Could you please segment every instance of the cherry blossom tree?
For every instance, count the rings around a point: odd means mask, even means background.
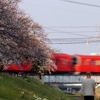
[[[51,61],[51,56],[54,51],[46,44],[44,40],[47,39],[46,36],[46,35],[42,27],[38,23],[33,21],[29,15],[28,15],[18,7],[18,3],[22,0],[0,0],[0,60],[1,60],[3,64],[14,63],[21,63],[22,58],[26,57],[26,56],[32,61],[33,65],[33,67],[37,67],[42,70],[48,70],[50,65],[54,62]]]

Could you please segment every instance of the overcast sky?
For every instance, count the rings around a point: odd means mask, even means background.
[[[62,44],[47,44],[51,47],[57,49],[59,49],[61,52],[71,54],[85,54],[96,53],[100,53],[100,42],[94,43],[90,43],[87,45],[86,43],[82,43],[74,44],[75,43],[77,38],[79,39],[79,42],[82,42],[82,38],[86,39],[91,38],[88,40],[92,40],[96,39],[92,37],[96,37],[100,36],[100,0],[22,0],[22,1],[19,6],[20,8],[26,12],[26,14],[30,15],[31,17],[34,21],[39,23],[43,28],[46,34],[48,34],[47,37],[51,39],[61,39]],[[65,42],[63,38],[66,38],[68,43],[70,44],[65,44]],[[70,38],[69,40],[67,39]],[[75,39],[70,39],[73,38]],[[97,37],[96,40],[98,39]],[[59,40],[58,43],[60,42]]]

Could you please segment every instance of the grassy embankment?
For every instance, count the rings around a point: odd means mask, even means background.
[[[71,97],[70,96],[66,94],[62,91],[58,89],[51,88],[51,87],[47,85],[35,78],[31,77],[24,78],[20,77],[12,76],[7,74],[1,73],[0,74],[0,100],[76,100],[75,98]],[[39,99],[40,97],[42,99]],[[36,99],[37,97],[38,99]]]

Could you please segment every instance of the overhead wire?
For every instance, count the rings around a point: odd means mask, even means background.
[[[72,10],[68,9],[70,10],[66,9],[63,9],[54,7],[50,7],[42,5],[38,5],[30,4],[24,4],[27,5],[34,7],[39,7],[52,9],[58,10],[69,11],[74,12],[83,13],[92,14],[99,15],[99,13],[87,12],[80,11]]]
[[[80,2],[78,2],[70,0],[61,0],[63,1],[71,3],[83,5],[88,6],[96,7],[100,8],[100,5],[89,4]]]
[[[58,33],[58,32],[67,33],[67,34],[71,34],[71,35],[86,36],[85,38],[49,38],[50,41],[45,41],[46,43],[49,43],[49,44],[78,44],[78,43],[87,43],[88,44],[88,43],[99,43],[100,42],[100,36],[89,36],[89,35],[82,35],[82,34],[78,34],[74,32],[66,32],[66,31],[61,31],[62,30],[52,29],[52,28],[47,28],[49,29],[52,30]],[[97,32],[97,31],[87,31],[87,32]],[[98,31],[98,32],[100,32]],[[82,31],[81,31],[82,32]],[[85,32],[86,32],[86,31]]]
[[[55,38],[53,39],[47,40],[43,40],[48,44],[74,44],[87,43],[85,44],[94,43],[100,43],[100,38],[95,38],[97,39],[93,38]]]
[[[59,30],[51,28],[45,28],[56,32],[67,33],[65,34],[75,35],[82,36],[86,36],[90,37],[91,36],[87,35],[78,34],[74,32],[70,32]]]
[[[43,26],[43,28],[95,28],[99,26],[97,26]]]
[[[58,43],[60,42],[56,43],[51,43],[53,44],[73,44],[82,43],[86,43],[86,38],[85,40],[83,39],[82,41],[82,37],[81,39],[80,37],[81,41],[79,40],[80,41],[76,42],[75,41],[77,41],[77,39],[74,39],[74,41],[75,42],[69,42],[65,43],[67,42]],[[58,32],[62,33],[60,32],[70,34],[76,35],[80,36],[78,35],[83,36],[89,36],[87,35],[81,35],[76,33],[63,31],[59,30],[56,30],[49,27],[50,28],[46,27],[44,28],[51,30]],[[99,5],[95,5],[83,3],[79,2],[75,2],[71,0],[61,0],[63,1],[73,3],[84,5],[96,7],[100,7]],[[78,26],[74,27],[73,26],[71,27],[62,27],[65,28],[85,28],[88,27],[86,28],[94,27],[98,27],[96,26],[85,26],[87,27],[83,26],[82,27],[80,26],[76,27]],[[45,7],[53,9],[61,10],[65,10],[66,9],[62,9],[50,7],[44,6],[36,5],[28,4],[34,6]],[[96,41],[91,41],[91,43],[94,42],[100,42],[100,40]],[[58,42],[59,40],[58,38],[58,40],[56,39]],[[53,41],[52,38],[51,41]],[[51,42],[46,42],[49,43]],[[68,41],[68,39],[66,40]],[[74,12],[75,12],[75,11],[74,10]],[[82,12],[81,11],[81,13],[82,13]],[[89,13],[88,12],[88,14],[89,14]],[[59,28],[60,28],[60,27],[59,26]],[[63,40],[64,40],[64,39],[63,38]],[[61,41],[61,40],[60,39],[60,41]]]
[[[47,29],[51,30],[57,33],[59,32],[59,33],[66,33],[71,35],[85,36],[85,38],[51,38],[51,39],[49,38],[50,41],[46,41],[46,43],[49,43],[49,44],[78,44],[79,43],[80,44],[80,43],[87,43],[88,44],[88,43],[99,43],[100,42],[100,37],[99,37],[99,40],[94,39],[95,38],[95,36],[90,36],[90,35],[82,35],[82,34],[78,34],[79,33],[87,32],[88,33],[88,32],[97,32],[97,31],[80,31],[80,32],[79,31],[75,33],[75,32],[66,32],[66,31],[61,31],[61,30],[58,30],[53,28],[45,27]],[[87,27],[80,27],[80,28],[87,28]],[[73,28],[72,26],[71,28]],[[77,26],[76,28],[78,28]],[[96,38],[98,38],[98,36]],[[90,26],[88,27],[89,28]],[[94,26],[91,26],[94,27]],[[75,28],[75,27],[74,27]],[[99,32],[99,31],[98,32]]]
[[[89,32],[93,33],[98,32],[100,31],[73,31],[68,33],[91,33]],[[62,32],[56,32],[50,31],[46,33],[67,33],[66,31]]]

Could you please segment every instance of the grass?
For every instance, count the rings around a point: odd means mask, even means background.
[[[76,100],[75,98],[70,96],[66,94],[62,91],[58,89],[51,88],[51,87],[45,84],[41,81],[33,77],[27,76],[29,77],[24,78],[20,77],[12,76],[8,74],[0,73],[0,100],[36,100],[36,98],[39,97],[37,98],[42,98],[42,99],[37,99],[38,100],[43,100],[43,97],[44,98],[47,98],[45,99],[44,100]]]

